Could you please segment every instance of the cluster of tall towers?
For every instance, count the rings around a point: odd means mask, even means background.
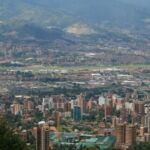
[[[136,143],[136,125],[124,123],[119,123],[121,124],[117,124],[116,128],[116,132],[117,142],[116,140],[117,147],[121,147],[120,148],[123,146],[129,147],[135,145]]]

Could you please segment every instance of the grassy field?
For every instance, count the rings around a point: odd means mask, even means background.
[[[35,73],[39,72],[40,71],[47,71],[45,70],[50,71],[63,71],[72,72],[89,71],[97,71],[111,69],[129,69],[129,70],[142,68],[145,69],[150,69],[150,64],[126,64],[124,65],[103,65],[87,66],[89,65],[81,66],[68,66],[70,67],[64,66],[54,66],[48,65],[50,66],[39,65],[35,65],[20,67],[14,67],[0,66],[0,72],[11,70],[22,71],[31,71]]]

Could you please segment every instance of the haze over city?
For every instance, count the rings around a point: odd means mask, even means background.
[[[150,0],[0,0],[0,150],[104,150],[150,150]]]

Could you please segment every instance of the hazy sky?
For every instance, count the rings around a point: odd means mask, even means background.
[[[145,7],[149,7],[150,9],[150,0],[119,0],[121,1],[130,3],[134,4]]]

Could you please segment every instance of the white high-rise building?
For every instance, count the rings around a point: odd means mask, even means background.
[[[50,109],[54,108],[53,102],[53,98],[51,97],[45,97],[47,98],[43,98],[42,105],[42,111],[44,114],[45,109],[51,110]]]
[[[145,117],[145,127],[147,128],[149,136],[150,134],[150,112],[148,112]]]

